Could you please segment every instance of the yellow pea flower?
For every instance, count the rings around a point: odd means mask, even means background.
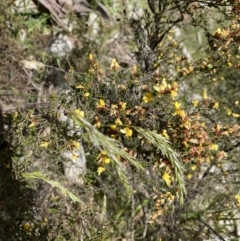
[[[156,85],[152,87],[157,91],[157,92],[161,94],[165,89],[165,87],[161,85]]]
[[[118,69],[116,68],[120,68],[120,67],[115,58],[112,60],[111,67],[111,69],[114,70]]]
[[[120,125],[122,125],[123,124],[121,120],[119,119],[121,118],[118,118],[115,120],[115,124]]]
[[[236,113],[232,113],[232,116],[236,118],[239,118],[240,116],[240,114]]]
[[[197,167],[195,166],[197,165],[192,165],[191,168],[192,171],[195,171]]]
[[[75,114],[76,114],[83,118],[84,116],[84,112],[78,109],[76,109],[74,110]]]
[[[181,105],[181,103],[180,103],[176,101],[177,102],[174,102],[175,109],[178,110],[180,109]]]
[[[193,100],[192,103],[194,107],[197,107],[199,102],[198,100]]]
[[[89,91],[88,93],[87,91],[84,95],[85,98],[89,97],[90,95]]]
[[[213,106],[214,109],[218,109],[219,107],[219,103],[217,102],[215,102]]]
[[[162,132],[162,135],[168,139],[170,138],[168,134],[166,129],[165,128]]]
[[[187,174],[187,179],[189,179],[189,181],[192,177],[192,174],[188,173],[190,174]]]
[[[93,57],[91,53],[90,52],[89,57],[90,62],[94,61],[93,60]]]
[[[22,224],[22,228],[27,231],[32,231],[34,227],[34,224],[29,222],[25,222]]]
[[[153,101],[153,97],[152,93],[148,92],[144,95],[143,100],[146,104],[147,103]]]
[[[177,91],[173,90],[171,90],[171,96],[173,100],[177,97],[178,93]]]
[[[171,176],[166,172],[165,172],[162,177],[162,178],[165,182],[167,185],[168,186],[172,185],[171,184]]]
[[[208,99],[207,91],[205,89],[203,92],[203,99],[206,100]]]
[[[126,107],[127,103],[125,102],[119,102],[120,110],[123,111],[127,108]]]
[[[131,137],[133,132],[130,128],[126,127],[126,128],[120,130],[120,132],[126,135],[126,137]]]
[[[47,148],[49,144],[47,141],[42,141],[40,145],[42,147]]]
[[[105,168],[101,166],[99,167],[98,167],[97,171],[98,175],[99,175],[106,170],[105,169]]]
[[[134,65],[131,72],[133,75],[137,75],[138,71],[138,69],[136,65]]]
[[[97,108],[104,108],[105,106],[105,101],[102,99],[101,98],[97,104]]]
[[[217,151],[218,149],[218,145],[213,143],[214,144],[209,145],[209,150],[213,150]]]

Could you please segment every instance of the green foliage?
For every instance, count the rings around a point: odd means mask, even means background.
[[[237,191],[239,175],[239,135],[238,70],[239,55],[238,44],[239,20],[234,6],[231,14],[226,9],[234,3],[230,1],[149,1],[149,9],[143,9],[143,14],[137,13],[128,18],[119,14],[114,1],[105,1],[117,18],[126,18],[118,23],[99,22],[99,34],[95,36],[89,27],[87,37],[84,17],[77,27],[75,23],[71,37],[76,41],[76,50],[66,59],[59,59],[44,52],[36,53],[45,48],[49,29],[54,29],[49,15],[39,13],[39,18],[32,15],[17,15],[6,9],[11,2],[0,3],[4,18],[0,17],[1,41],[5,47],[1,53],[1,72],[3,89],[0,93],[5,97],[11,94],[12,100],[5,98],[1,106],[0,125],[1,144],[0,169],[0,236],[7,240],[184,240],[197,240],[239,238],[238,227],[235,221],[239,213],[240,199]],[[74,184],[66,178],[65,166],[67,162],[60,154],[66,150],[75,150],[83,147],[87,158],[86,169],[78,178],[82,181]],[[106,57],[109,46],[116,40],[106,43],[106,33],[115,33],[117,28],[125,38],[118,43],[123,46],[115,56],[111,53]],[[188,39],[197,35],[199,31],[188,33],[187,29],[201,30],[204,41],[199,45],[195,45]],[[182,52],[183,46],[192,48],[196,53],[193,59],[187,59]],[[123,48],[129,53],[134,47],[135,59],[124,63]],[[23,60],[41,64],[42,68],[26,69]],[[58,118],[62,113],[73,120],[74,124],[65,123]],[[73,23],[78,17],[70,14]],[[126,13],[129,6],[121,6]],[[181,34],[180,40],[176,33],[177,29]],[[21,33],[28,33],[23,40]],[[199,54],[199,49],[205,50]],[[72,155],[73,160],[78,156]]]
[[[29,180],[33,180],[38,179],[45,181],[45,182],[50,184],[52,187],[56,187],[63,195],[69,198],[74,202],[77,202],[83,205],[85,204],[77,197],[72,193],[65,188],[58,182],[51,180],[48,179],[43,173],[37,172],[32,172],[30,173],[22,173],[22,175],[25,179]]]

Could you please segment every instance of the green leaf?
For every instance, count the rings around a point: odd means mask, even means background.
[[[75,195],[71,192],[69,191],[65,188],[58,182],[48,179],[45,174],[44,174],[40,172],[29,172],[27,173],[22,173],[22,176],[26,179],[32,180],[39,179],[40,179],[48,183],[53,187],[55,187],[66,197],[70,198],[73,202],[77,202],[83,205],[85,205],[83,201],[81,200]]]

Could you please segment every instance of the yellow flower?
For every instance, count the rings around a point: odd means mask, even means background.
[[[27,231],[32,231],[34,227],[34,224],[29,222],[26,222],[22,224],[22,228]]]
[[[97,108],[104,108],[105,106],[105,101],[102,99],[101,98],[97,104]]]
[[[170,138],[168,134],[166,129],[165,128],[162,132],[162,135],[168,139]]]
[[[80,143],[77,141],[69,140],[67,144],[67,148],[68,147],[71,149],[80,149]]]
[[[36,126],[36,122],[33,121],[29,126],[29,128],[31,128],[35,126]]]
[[[49,144],[47,141],[42,141],[40,145],[42,147],[47,148]]]
[[[166,193],[166,194],[168,201],[172,202],[174,199],[176,197],[169,192]]]
[[[106,164],[110,163],[110,159],[108,158],[107,153],[105,150],[102,150],[100,154],[98,155],[97,159],[99,159],[99,162],[102,162]]]
[[[101,150],[101,155],[107,155],[107,154],[106,150]]]
[[[235,196],[235,200],[236,199],[238,203],[237,204],[238,207],[240,207],[240,195],[238,194],[236,194]]]
[[[74,110],[75,114],[76,114],[83,118],[84,116],[84,112],[78,109],[76,109]]]
[[[218,145],[213,143],[214,144],[210,144],[209,146],[209,150],[213,150],[217,151],[218,149]]]
[[[102,155],[106,155],[106,151],[105,150],[101,150],[100,154],[97,156],[97,159],[100,159]]]
[[[155,85],[157,86],[153,86],[153,87],[157,92],[161,94],[165,89],[165,87],[161,85]]]
[[[232,116],[236,118],[239,118],[240,116],[240,114],[236,113],[232,113]]]
[[[205,89],[203,92],[203,99],[206,100],[208,99],[207,91]]]
[[[165,172],[162,177],[162,178],[165,182],[167,185],[168,186],[172,185],[171,184],[171,176],[166,172]]]
[[[121,120],[119,119],[121,118],[118,118],[115,120],[115,124],[120,125],[122,125],[123,124]]]
[[[239,203],[240,203],[240,195],[238,194],[236,194],[235,196],[235,200],[236,198]]]
[[[198,107],[197,106],[199,102],[198,100],[193,100],[192,103],[194,107]]]
[[[131,72],[133,75],[136,75],[138,71],[138,69],[136,65],[134,65]]]
[[[125,102],[119,102],[120,110],[123,111],[127,108],[126,107],[127,103]]]
[[[72,156],[72,160],[77,160],[79,157],[77,153],[73,153]]]
[[[190,147],[189,146],[187,142],[187,140],[185,140],[181,143],[186,147]]]
[[[187,174],[187,179],[189,179],[189,181],[192,177],[192,174],[188,173],[190,174]]]
[[[187,121],[184,122],[183,126],[187,129],[189,130],[191,127],[191,122],[187,120]]]
[[[75,88],[78,89],[84,89],[85,87],[83,85],[79,84],[80,85],[76,85]]]
[[[222,126],[221,125],[217,123],[215,129],[215,130],[218,134],[219,132],[222,128]]]
[[[166,79],[167,78],[163,78],[162,80],[162,84],[165,88],[164,87],[165,91],[167,89],[171,90],[170,89],[173,87],[169,84],[167,84]]]
[[[178,110],[177,113],[179,116],[183,118],[186,117],[186,114],[184,110]]]
[[[111,67],[112,68],[110,69],[115,70],[120,67],[115,58],[112,60]]]
[[[93,125],[97,128],[100,128],[101,127],[101,123],[100,120],[97,120],[95,124]]]
[[[40,223],[41,227],[43,227],[47,226],[48,219],[45,217],[42,218]]]
[[[177,97],[178,94],[177,91],[173,90],[171,90],[171,96],[173,100]]]
[[[153,101],[153,97],[152,93],[148,92],[144,95],[143,100],[146,104],[147,103]]]
[[[178,115],[183,118],[187,116],[186,115],[185,111],[180,109],[181,105],[182,104],[177,101],[175,101],[174,104],[176,110],[174,114],[173,112],[173,115]]]
[[[178,84],[175,80],[172,85],[172,88],[173,90],[177,90],[178,88]]]
[[[98,167],[97,171],[98,175],[99,175],[106,170],[105,169],[105,168],[101,166],[99,167]]]
[[[167,87],[166,78],[163,78],[162,81],[162,85],[165,87]]]
[[[130,128],[126,127],[126,128],[120,130],[120,132],[126,135],[126,137],[131,137],[133,132]]]
[[[218,109],[219,107],[219,103],[217,102],[216,101],[213,105],[214,110],[215,109]]]
[[[111,127],[110,128],[114,131],[118,130],[117,129],[117,126],[113,124],[109,126]]]
[[[78,141],[73,141],[73,148],[78,149],[80,149],[80,142]]]
[[[90,93],[89,92],[85,92],[87,93],[84,93],[84,97],[86,98],[89,97]]]
[[[128,88],[127,87],[121,84],[119,87],[119,90],[120,88],[123,92],[124,91]]]
[[[89,55],[89,59],[92,63],[93,60],[93,57],[91,53]]]
[[[227,115],[232,115],[232,112],[228,107],[226,111]]]
[[[109,158],[105,156],[105,157],[102,159],[103,163],[107,164],[110,163],[110,159]]]
[[[192,171],[196,170],[196,165],[192,165],[191,168]]]
[[[112,104],[111,107],[111,109],[118,109],[118,106],[116,104]]]
[[[13,117],[15,120],[18,116],[18,112],[16,111],[13,116]],[[235,103],[236,103],[236,102],[235,101]]]
[[[181,103],[180,103],[176,101],[177,102],[174,102],[175,109],[178,110],[180,109],[181,105]]]
[[[100,99],[99,102],[100,106],[103,107],[105,106],[105,103],[103,99]]]

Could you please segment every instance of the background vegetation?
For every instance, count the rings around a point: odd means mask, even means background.
[[[148,1],[135,5],[130,1],[103,1],[112,18],[104,19],[97,15],[91,25],[88,14],[68,13],[64,15],[72,29],[64,29],[48,10],[41,5],[34,12],[16,11],[16,2],[8,0],[0,4],[1,72],[0,97],[0,240],[137,240],[239,240],[240,233],[239,218],[240,194],[238,189],[239,177],[239,120],[240,114],[239,95],[239,3],[235,1]],[[67,160],[62,157],[63,150],[70,150],[84,148],[86,159],[86,165],[77,182],[69,180],[66,176],[65,167]],[[50,51],[55,37],[66,36],[75,47],[64,56]],[[59,119],[59,109],[75,122],[71,126]],[[90,4],[89,9],[98,12],[96,7]]]

